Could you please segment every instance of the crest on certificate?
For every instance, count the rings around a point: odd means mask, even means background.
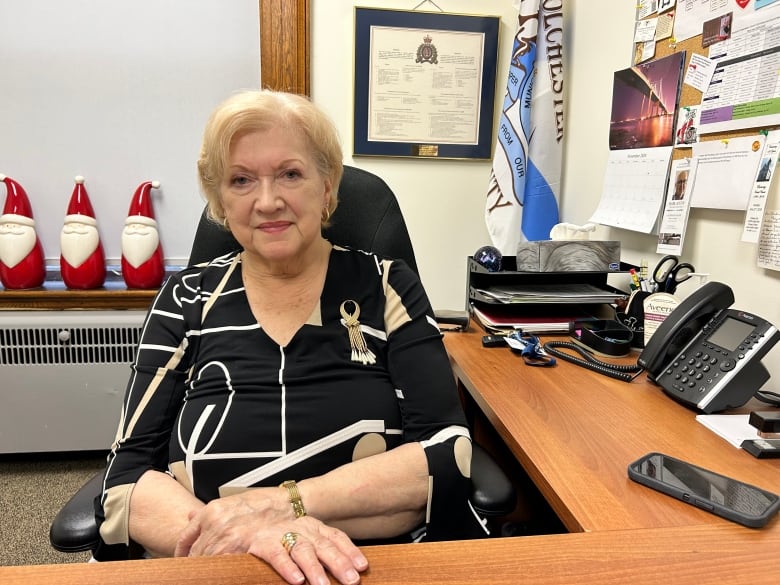
[[[418,46],[417,53],[416,63],[425,63],[438,64],[438,53],[436,47],[432,42],[433,38],[429,35],[426,35],[423,39],[424,43]]]

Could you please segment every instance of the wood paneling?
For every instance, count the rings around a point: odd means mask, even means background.
[[[309,20],[309,0],[260,0],[260,31],[261,81],[262,87],[310,95]]]

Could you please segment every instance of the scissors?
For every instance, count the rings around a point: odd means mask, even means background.
[[[695,271],[694,266],[688,263],[680,263],[678,257],[671,255],[667,255],[660,259],[653,272],[653,279],[657,286],[658,291],[672,294],[676,291],[677,285],[689,279]]]

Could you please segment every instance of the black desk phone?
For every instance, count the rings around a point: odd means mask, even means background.
[[[648,379],[662,387],[666,394],[685,405],[710,413],[745,404],[769,378],[769,373],[759,360],[780,340],[780,333],[776,327],[758,316],[742,311],[728,308],[734,303],[733,291],[727,285],[717,282],[708,282],[682,301],[656,330],[638,359],[638,364],[647,371]]]

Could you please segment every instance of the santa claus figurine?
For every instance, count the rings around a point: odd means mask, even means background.
[[[102,287],[106,277],[105,257],[98,230],[94,212],[84,185],[84,177],[77,176],[60,237],[61,248],[60,265],[63,282],[69,289],[93,289]]]
[[[40,287],[45,279],[45,261],[42,247],[36,233],[32,210],[27,194],[20,184],[0,173],[0,180],[6,184],[7,196],[3,213],[0,217],[0,280],[6,289],[26,289]]]
[[[158,288],[162,283],[165,272],[163,251],[160,242],[150,194],[151,188],[158,189],[161,184],[157,181],[147,181],[138,186],[131,201],[128,214],[122,234],[121,247],[122,251],[121,264],[122,275],[128,288],[133,289],[149,289]]]

